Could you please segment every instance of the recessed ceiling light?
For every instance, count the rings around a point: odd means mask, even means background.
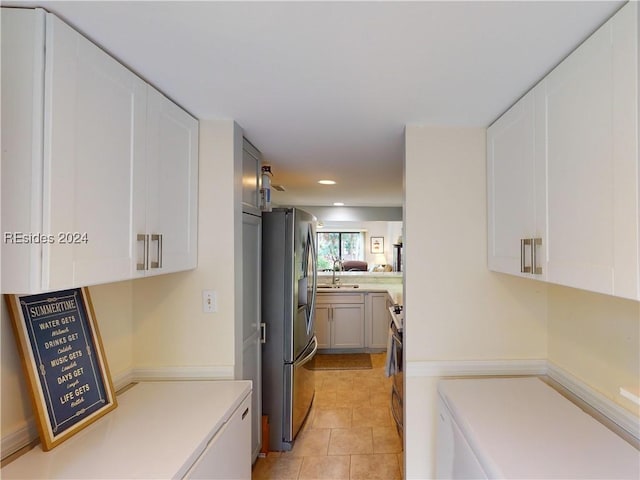
[[[335,181],[331,180],[319,180],[318,182],[319,184],[328,185],[335,185],[336,183]]]
[[[344,203],[342,202],[334,202],[333,205],[336,206],[344,206]]]

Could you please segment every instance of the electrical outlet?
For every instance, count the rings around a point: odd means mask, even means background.
[[[212,290],[202,290],[202,305],[203,313],[212,313],[217,311],[217,303],[216,292]]]

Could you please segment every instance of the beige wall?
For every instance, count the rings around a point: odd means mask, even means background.
[[[221,376],[233,377],[234,359],[235,317],[239,314],[237,290],[238,280],[233,258],[240,257],[237,228],[241,221],[238,160],[242,137],[241,129],[231,120],[200,121],[198,269],[191,271],[91,287],[90,290],[112,378],[125,378],[137,369],[170,367],[181,368],[202,367],[206,373],[220,372]],[[0,322],[1,362],[1,431],[3,439],[28,427],[33,414],[6,308],[2,301]],[[201,292],[204,288],[217,291],[218,313],[202,314]],[[32,427],[25,435],[35,437],[38,432]]]
[[[235,291],[238,273],[234,267],[234,253],[242,244],[235,239],[234,221],[238,213],[239,201],[234,201],[236,194],[234,163],[237,145],[235,141],[239,128],[232,120],[205,120],[200,123],[198,241],[198,266],[196,270],[138,280],[134,281],[134,362],[137,368],[178,367],[224,367],[233,377],[234,355],[234,321],[237,309]],[[204,289],[215,290],[219,311],[206,314],[202,312],[202,293]]]
[[[545,359],[626,409],[640,416],[639,407],[620,395],[619,388],[625,386],[637,392],[640,380],[640,303],[491,272],[486,268],[486,184],[485,129],[471,128],[406,127],[405,164],[405,258],[406,358],[408,370],[405,376],[406,464],[407,478],[431,478],[434,473],[437,377],[427,374],[411,374],[412,365],[433,361],[512,359]]]
[[[128,375],[133,367],[132,302],[132,282],[121,282],[112,284],[90,287],[90,293],[111,375],[114,382]],[[10,435],[26,435],[33,438],[38,435],[33,425],[28,423],[34,418],[25,377],[23,373],[13,334],[9,317],[4,302],[2,302],[1,328],[1,432],[3,440]],[[27,427],[31,428],[26,432],[21,432]]]
[[[406,376],[406,426],[405,445],[407,478],[431,478],[433,474],[437,377],[410,376],[411,364],[415,362],[436,361],[515,359],[542,359],[547,355],[546,324],[546,285],[488,271],[486,262],[487,250],[485,128],[450,128],[409,126],[406,130],[405,175],[405,350],[408,372]]]
[[[405,213],[407,354],[407,361],[482,359],[546,358],[546,284],[494,273],[487,269],[487,250],[485,128],[406,127],[406,172]]]
[[[619,387],[625,387],[637,393],[640,388],[640,302],[612,297],[559,286],[550,286],[548,305],[548,328],[549,360],[621,406],[640,416],[640,407],[620,395]]]

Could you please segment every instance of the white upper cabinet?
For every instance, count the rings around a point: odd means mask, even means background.
[[[540,139],[540,133],[536,128],[540,119],[536,115],[536,91],[530,91],[490,127],[487,132],[488,225],[488,265],[491,270],[528,277],[543,279],[546,271],[543,260],[543,254],[546,243],[546,227],[545,216],[546,204],[545,165],[536,141]]]
[[[159,252],[164,254],[164,272],[195,267],[196,256],[197,160],[197,121],[163,97],[136,75],[56,17],[40,9],[2,8],[2,231],[12,233],[2,244],[2,292],[7,293],[33,293],[116,281],[134,278],[138,259],[135,240],[139,233],[161,234],[161,246],[149,236],[148,255],[155,261]],[[138,212],[144,210],[145,231],[138,231]],[[145,176],[144,182],[139,181],[141,171]]]
[[[136,246],[135,275],[153,275],[195,268],[197,261],[197,204],[198,160],[198,121],[152,87],[147,87],[147,131],[146,156],[137,165],[135,171],[135,233],[130,237]]]
[[[492,270],[544,278],[549,282],[632,299],[640,299],[639,253],[638,70],[638,5],[634,2],[629,2],[515,105],[488,129],[488,144],[489,266]],[[543,271],[539,277],[533,272],[521,273],[534,262]],[[532,242],[520,248],[518,238],[532,238]]]
[[[548,222],[549,228],[548,279],[556,283],[629,298],[638,298],[638,158],[637,141],[638,137],[637,4],[630,3],[593,35],[547,77],[543,83],[547,123],[548,197],[549,201]]]
[[[146,106],[146,83],[54,16],[47,14],[45,75],[43,220],[42,231],[55,235],[55,242],[43,248],[42,290],[57,290],[70,287],[121,280],[129,277],[132,261],[130,241],[131,236],[132,178],[134,164],[145,158],[144,141]],[[65,244],[56,236],[69,231],[71,243]]]

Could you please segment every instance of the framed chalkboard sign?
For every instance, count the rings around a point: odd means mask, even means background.
[[[117,403],[94,313],[88,288],[73,289],[34,295],[5,295],[25,373],[28,379],[43,450],[50,450],[116,407]]]

